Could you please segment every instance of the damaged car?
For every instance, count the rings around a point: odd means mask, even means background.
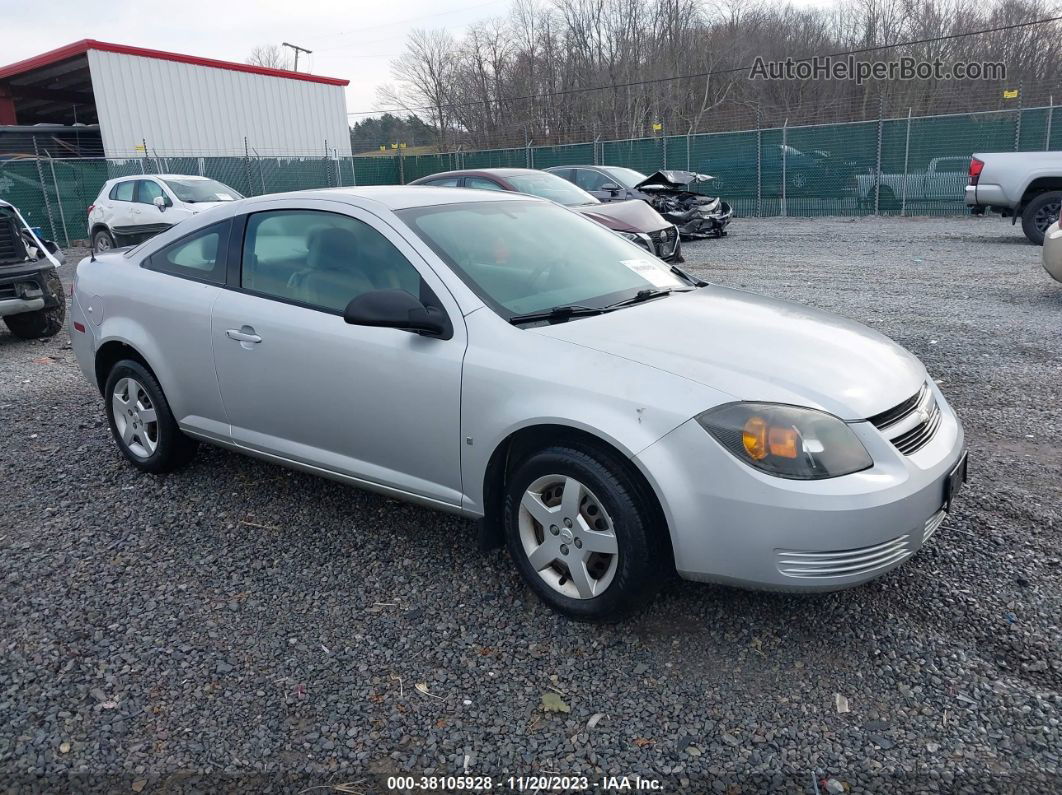
[[[528,194],[555,202],[591,219],[667,262],[680,263],[684,261],[681,252],[680,232],[674,223],[640,201],[616,202],[604,205],[598,198],[560,178],[545,171],[519,168],[490,168],[484,169],[443,172],[418,179],[408,184],[508,191]]]
[[[41,238],[38,232],[27,223],[19,211],[8,202],[0,200],[0,315],[13,335],[25,339],[32,339],[55,336],[63,326],[66,314],[66,303],[57,269],[63,263],[63,255],[55,243]]]
[[[711,181],[713,177],[695,172],[675,170],[661,170],[647,176],[628,167],[596,166],[562,166],[545,169],[550,173],[557,175],[582,188],[598,199],[605,202],[638,199],[646,201],[666,220],[676,225],[683,239],[725,236],[733,214],[732,206],[720,198],[707,196],[690,190],[689,185]]]

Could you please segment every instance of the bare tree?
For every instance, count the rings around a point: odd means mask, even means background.
[[[245,63],[269,68],[285,70],[291,70],[292,62],[281,48],[274,44],[254,46]]]
[[[402,56],[391,64],[396,84],[378,90],[379,102],[421,115],[437,132],[439,146],[512,147],[533,140],[539,144],[645,137],[662,125],[664,135],[747,129],[756,126],[798,125],[876,119],[882,112],[905,116],[909,108],[922,115],[992,109],[1000,105],[1003,87],[1023,86],[1023,99],[1033,92],[1057,95],[1062,66],[1062,25],[1045,23],[974,36],[956,34],[1048,18],[1056,12],[1051,0],[849,0],[827,9],[798,7],[776,0],[727,0],[709,5],[697,0],[513,0],[508,16],[473,24],[459,37],[444,31],[413,31]],[[919,61],[941,61],[946,67],[961,61],[1005,61],[1009,72],[1006,81],[876,78],[863,81],[799,77],[765,80],[749,78],[749,66],[759,57],[768,62],[850,52],[856,64],[912,57]]]

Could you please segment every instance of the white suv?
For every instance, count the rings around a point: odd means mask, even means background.
[[[118,178],[107,181],[95,201],[88,209],[88,234],[95,252],[141,242],[175,225],[180,221],[225,202],[243,198],[241,194],[223,183],[200,176],[169,174],[141,175]]]

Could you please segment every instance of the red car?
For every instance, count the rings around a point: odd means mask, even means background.
[[[646,203],[639,200],[604,203],[577,186],[555,175],[540,170],[515,168],[451,170],[421,178],[409,184],[519,192],[554,201],[590,218],[641,246],[651,253],[668,262],[682,262],[681,245],[677,228]]]

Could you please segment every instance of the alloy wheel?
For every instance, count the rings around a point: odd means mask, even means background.
[[[140,383],[134,379],[126,377],[121,379],[115,386],[112,397],[111,406],[112,413],[119,436],[123,444],[134,456],[144,459],[149,458],[158,449],[159,433],[157,414],[149,396]]]
[[[619,550],[613,522],[591,490],[575,478],[562,475],[548,475],[537,479],[526,489],[520,504],[518,518],[519,538],[528,560],[541,579],[554,590],[567,597],[575,599],[588,599],[601,595],[611,584],[618,566]]]
[[[98,252],[106,251],[112,248],[110,237],[105,233],[100,232],[95,237],[95,250]]]
[[[1045,232],[1049,226],[1059,219],[1060,213],[1062,209],[1062,201],[1057,201],[1046,204],[1037,211],[1035,215],[1034,220],[1036,227],[1041,233]]]

